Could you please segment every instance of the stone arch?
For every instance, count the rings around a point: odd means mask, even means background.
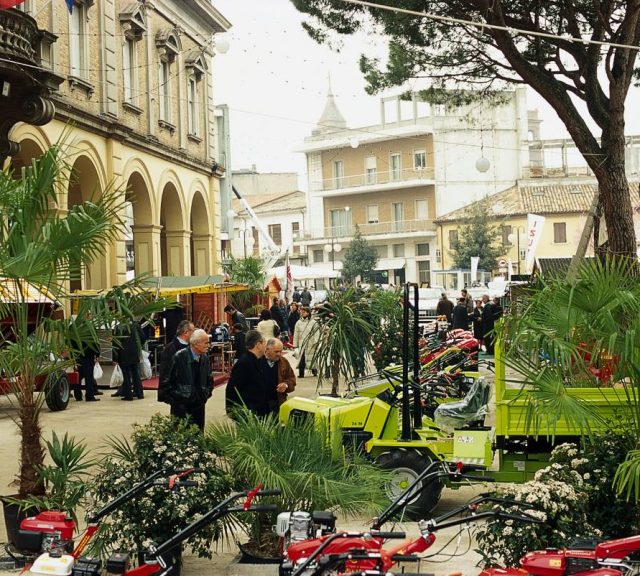
[[[15,178],[19,178],[21,174],[22,169],[31,165],[32,160],[41,156],[48,149],[41,144],[43,143],[28,137],[19,141],[20,148],[18,153],[11,158],[11,165],[10,169],[13,170]]]
[[[67,209],[91,199],[99,198],[104,188],[104,184],[100,177],[100,169],[89,155],[79,154],[73,161],[70,179],[68,185],[66,203],[63,207]],[[75,271],[76,278],[72,279],[70,287],[72,291],[76,289],[102,289],[110,286],[109,277],[109,264],[110,260],[108,256],[110,247],[105,247],[105,257],[99,257],[91,264],[84,269]]]
[[[190,220],[191,238],[190,245],[191,269],[193,275],[207,275],[211,273],[212,250],[211,252],[213,238],[211,217],[209,208],[204,191],[198,186],[192,194],[192,198],[190,210]]]
[[[157,258],[159,247],[159,234],[160,228],[154,220],[153,196],[150,181],[147,175],[137,170],[126,171],[125,206],[125,231],[124,235],[126,268],[127,280],[132,279],[134,275],[147,274],[155,275],[159,272]]]
[[[160,231],[160,270],[162,276],[173,276],[188,275],[190,266],[189,250],[190,232],[185,229],[185,225],[183,197],[177,180],[167,177],[165,183],[161,189],[161,198],[159,215]]]

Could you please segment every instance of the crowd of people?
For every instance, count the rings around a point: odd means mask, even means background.
[[[451,329],[459,329],[468,330],[472,328],[474,337],[480,341],[488,355],[494,355],[494,336],[493,331],[497,320],[502,316],[503,310],[498,298],[491,299],[488,294],[483,295],[481,299],[474,300],[466,289],[462,289],[461,294],[455,303],[447,298],[447,294],[443,292],[436,308],[437,317],[445,317]]]

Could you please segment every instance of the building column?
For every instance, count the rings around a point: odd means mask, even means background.
[[[190,248],[191,232],[186,230],[171,230],[166,232],[167,274],[171,276],[187,276],[191,275],[191,267]]]
[[[213,268],[213,260],[212,256],[213,252],[213,246],[214,234],[195,234],[192,236],[193,256],[193,266],[192,275],[199,276],[209,275],[215,272]]]
[[[135,270],[136,276],[142,274],[147,273],[153,276],[160,276],[161,272],[160,257],[161,251],[160,247],[162,226],[156,225],[144,225],[134,224],[133,228],[135,260]]]

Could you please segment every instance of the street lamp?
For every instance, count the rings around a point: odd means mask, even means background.
[[[335,254],[341,252],[342,248],[341,244],[336,242],[335,238],[331,238],[331,242],[324,245],[324,251],[332,256],[331,257],[332,269],[334,270],[336,269],[335,264]]]
[[[514,240],[516,240],[517,248],[517,272],[519,276],[521,272],[520,264],[521,260],[520,253],[520,232],[525,233],[525,229],[524,226],[515,226],[515,232],[511,232],[508,236],[509,243],[513,243]]]

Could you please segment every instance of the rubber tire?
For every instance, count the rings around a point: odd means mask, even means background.
[[[48,376],[45,386],[45,397],[46,403],[50,410],[54,412],[58,411],[62,411],[67,408],[70,398],[70,383],[67,375],[63,372],[54,372]]]
[[[403,485],[397,485],[401,482],[407,486],[432,462],[432,458],[425,454],[417,451],[398,448],[383,453],[376,458],[376,464],[386,470],[397,471],[398,476],[395,486],[388,486],[387,493],[391,501],[396,499],[403,489]],[[428,486],[423,488],[417,497],[409,502],[406,508],[406,515],[413,520],[420,520],[428,517],[439,501],[442,493],[443,485],[440,480],[432,480]]]

